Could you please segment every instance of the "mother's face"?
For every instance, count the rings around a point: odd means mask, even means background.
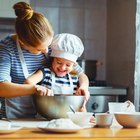
[[[48,51],[48,46],[51,44],[53,37],[48,37],[46,40],[35,47],[28,45],[23,44],[25,43],[20,42],[22,48],[26,49],[27,50],[31,53],[36,54],[43,53],[47,53]]]

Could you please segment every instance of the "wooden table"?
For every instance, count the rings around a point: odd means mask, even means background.
[[[6,134],[0,135],[0,140],[70,140],[72,139],[77,140],[81,140],[85,139],[90,140],[119,140],[135,140],[139,139],[140,140],[140,129],[126,129],[108,128],[93,128],[81,130],[79,132],[75,133],[68,134],[58,133],[54,133],[42,132],[44,131],[37,129],[39,128],[24,128],[22,129],[10,134]]]
[[[89,128],[83,129],[75,133],[52,133],[44,132],[38,128],[34,128],[24,127],[23,128],[13,133],[9,134],[0,134],[0,140],[92,140],[119,140],[140,140],[140,128],[130,128],[132,129],[116,127],[106,128],[99,128],[93,127],[95,128]],[[31,127],[33,126],[29,120],[28,124],[32,126]],[[0,125],[1,127],[1,123],[0,121]],[[26,124],[23,122],[22,122],[22,123]]]

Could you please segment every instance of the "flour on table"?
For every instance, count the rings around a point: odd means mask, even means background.
[[[49,128],[55,128],[68,129],[76,129],[81,128],[81,127],[73,123],[70,119],[62,118],[60,119],[54,119],[50,121],[49,122],[46,127]]]

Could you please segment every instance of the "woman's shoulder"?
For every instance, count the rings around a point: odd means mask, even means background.
[[[3,47],[10,48],[16,45],[16,42],[12,39],[12,35],[7,35],[7,36],[0,40],[0,46]]]

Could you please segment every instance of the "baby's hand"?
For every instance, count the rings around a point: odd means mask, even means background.
[[[85,96],[85,99],[87,102],[90,97],[90,94],[87,88],[86,90],[84,87],[79,87],[76,92],[76,95],[80,95]]]
[[[53,96],[53,91],[43,86],[38,85],[34,86],[36,87],[36,93],[40,95],[41,96]]]
[[[80,95],[84,96],[84,102],[82,106],[81,110],[85,110],[85,107],[87,102],[90,97],[90,94],[88,90],[84,88],[80,87],[79,87],[76,92],[76,95]]]

